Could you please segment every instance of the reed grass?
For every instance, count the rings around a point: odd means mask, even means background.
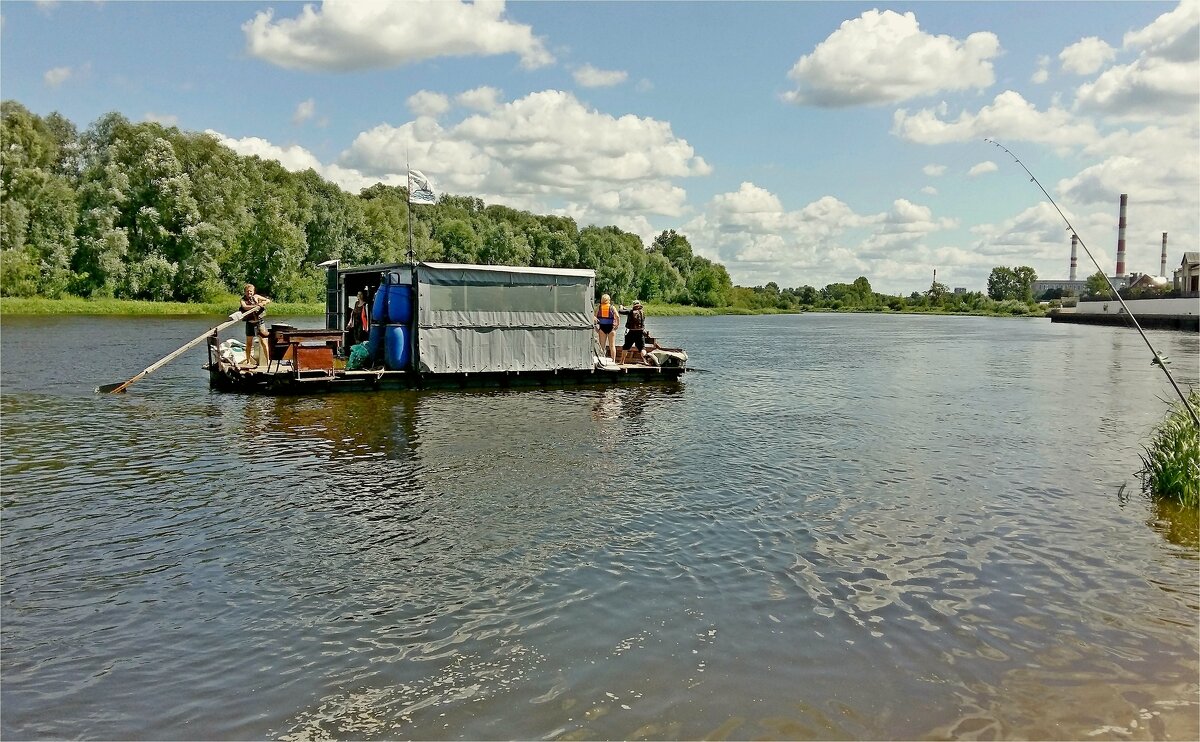
[[[1163,421],[1155,430],[1148,445],[1144,446],[1145,454],[1141,456],[1144,467],[1142,471],[1144,487],[1153,497],[1169,500],[1194,510],[1200,509],[1200,431],[1194,423],[1184,405],[1180,403],[1174,406]],[[1193,390],[1188,397],[1192,407],[1200,407],[1200,391]]]

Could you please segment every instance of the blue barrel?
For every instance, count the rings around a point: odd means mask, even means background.
[[[409,360],[409,330],[403,325],[387,325],[384,335],[384,357],[385,367],[389,370],[403,370],[407,368]]]
[[[411,286],[400,284],[388,284],[387,289],[388,294],[387,303],[388,323],[408,325],[411,321],[413,312],[413,291]]]
[[[373,323],[383,322],[387,322],[387,309],[388,293],[385,286],[381,285],[377,290],[373,303],[370,318]]]
[[[383,354],[385,342],[385,330],[386,326],[382,324],[372,323],[369,330],[368,344],[369,356],[371,364]]]

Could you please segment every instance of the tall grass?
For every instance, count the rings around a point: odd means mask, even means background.
[[[1200,509],[1200,431],[1194,423],[1184,405],[1177,404],[1155,430],[1142,458],[1144,468],[1142,472],[1145,489],[1154,497],[1170,500],[1192,509]],[[1188,397],[1193,408],[1200,407],[1200,391],[1193,390]]]

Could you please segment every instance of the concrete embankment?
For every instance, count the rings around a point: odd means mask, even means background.
[[[1200,297],[1181,298],[1126,300],[1125,304],[1143,328],[1200,331]],[[1125,309],[1119,301],[1114,299],[1101,301],[1080,301],[1076,307],[1055,310],[1049,313],[1052,322],[1121,326],[1131,326]]]

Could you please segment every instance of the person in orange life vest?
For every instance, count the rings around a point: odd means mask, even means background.
[[[356,299],[356,303],[351,310],[349,320],[346,328],[351,334],[351,344],[357,344],[367,339],[369,335],[370,311],[366,297],[366,291],[358,291]]]
[[[616,337],[616,331],[619,324],[619,315],[608,294],[602,294],[600,303],[595,312],[595,316],[598,338],[601,345],[608,357],[615,359]]]

